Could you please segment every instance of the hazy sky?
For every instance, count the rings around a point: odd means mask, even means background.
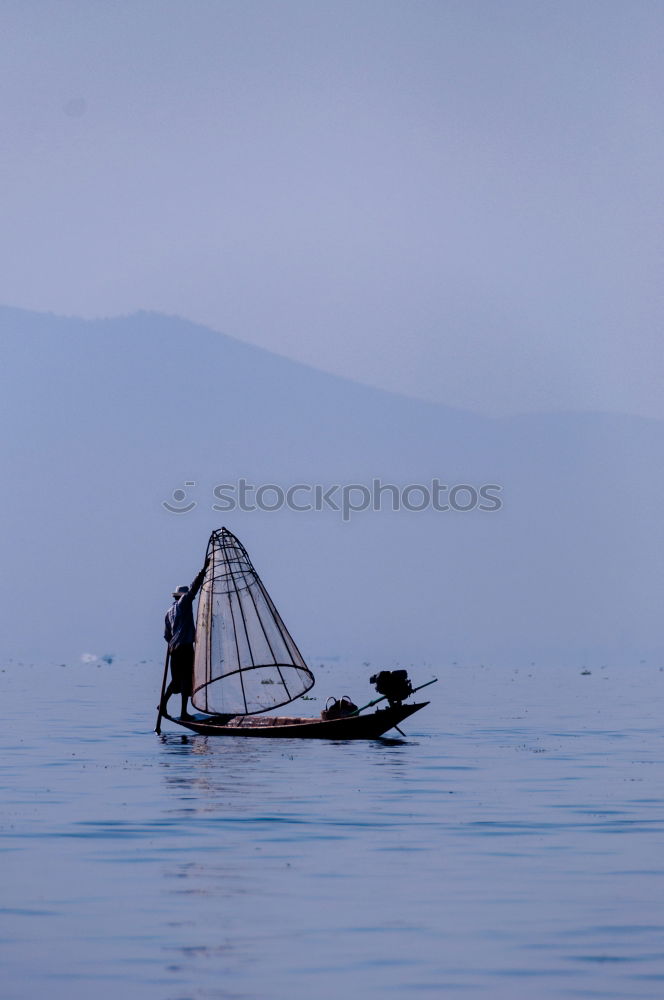
[[[663,3],[645,0],[558,2],[499,0],[336,0],[332,2],[189,0],[5,0],[1,7],[2,131],[0,303],[83,316],[115,315],[143,308],[179,314],[240,338],[353,378],[489,413],[566,407],[618,410],[664,417],[661,332]]]

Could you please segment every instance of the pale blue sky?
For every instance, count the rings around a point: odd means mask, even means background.
[[[4,0],[0,38],[3,65],[0,303],[79,316],[108,316],[144,309],[174,313],[341,375],[486,413],[563,408],[614,410],[662,417],[661,250],[663,4],[653,2],[487,2],[362,0],[329,3],[143,0],[126,2]]]

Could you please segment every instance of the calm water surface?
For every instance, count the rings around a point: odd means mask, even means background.
[[[429,708],[406,723],[407,739],[395,742],[331,743],[204,738],[165,728],[161,739],[152,733],[160,665],[34,666],[7,663],[2,674],[7,718],[2,728],[1,900],[2,997],[12,1000],[138,997],[147,1000],[335,998],[346,996],[480,998],[661,998],[664,994],[664,801],[662,789],[664,674],[657,664],[601,669],[582,677],[578,667],[547,670],[471,666],[440,669]],[[310,706],[316,714],[328,693],[371,697],[365,672],[342,667],[323,673]],[[425,681],[432,671],[420,667],[411,674]]]

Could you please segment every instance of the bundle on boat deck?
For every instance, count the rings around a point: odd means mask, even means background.
[[[320,721],[320,719],[310,717],[266,716],[245,716],[233,718],[221,724],[229,728],[250,728],[271,727],[291,725],[300,725],[314,723]],[[214,718],[207,721],[213,722]]]

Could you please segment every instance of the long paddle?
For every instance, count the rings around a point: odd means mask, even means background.
[[[158,713],[155,729],[155,733],[160,734],[161,730],[160,727],[161,719],[163,714],[162,709],[166,685],[168,670],[170,655],[170,650],[167,646],[161,690]]]

